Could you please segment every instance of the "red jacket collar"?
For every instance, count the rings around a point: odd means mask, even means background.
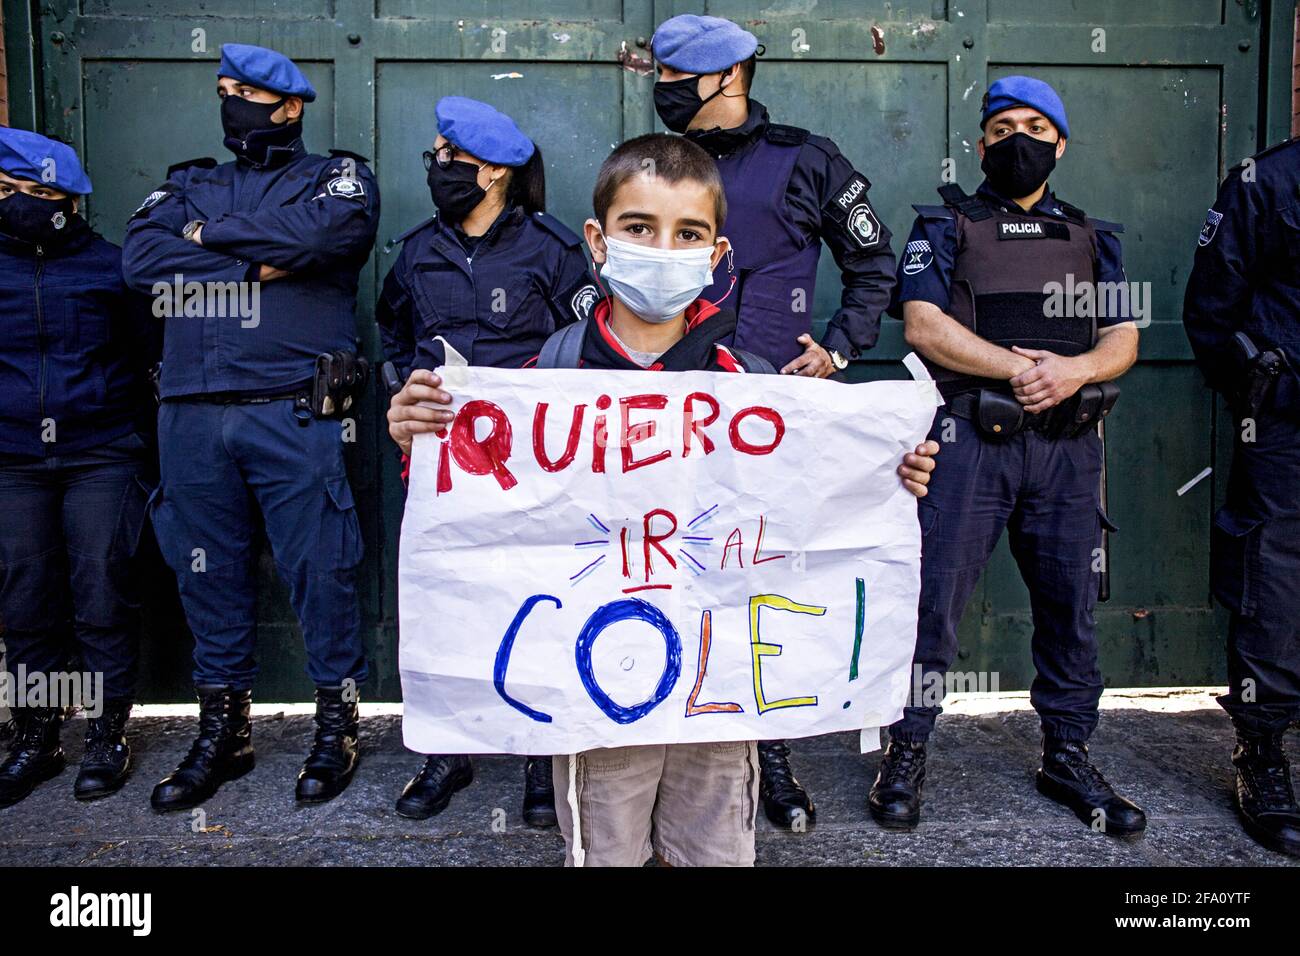
[[[592,316],[601,335],[606,343],[619,354],[630,361],[634,361],[609,327],[608,323],[612,308],[610,298],[606,297],[596,304]],[[686,329],[688,333],[701,323],[721,311],[718,306],[701,298],[694,301],[685,309]],[[654,372],[662,369],[662,363],[656,362],[646,369]]]

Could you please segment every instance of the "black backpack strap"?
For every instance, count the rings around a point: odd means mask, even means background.
[[[776,374],[777,370],[773,364],[765,358],[754,353],[729,345],[728,350],[736,357],[740,359],[742,365],[747,372],[759,374]]]
[[[583,347],[589,322],[584,319],[565,326],[550,335],[541,348],[535,367],[540,368],[579,368]]]
[[[949,183],[939,187],[938,192],[946,205],[955,209],[971,221],[979,221],[990,218],[993,213],[979,196],[971,196],[965,193],[957,183]]]

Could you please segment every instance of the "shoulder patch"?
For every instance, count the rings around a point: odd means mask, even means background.
[[[555,217],[543,212],[538,212],[533,215],[534,221],[560,240],[567,246],[578,246],[582,244],[582,240],[576,233]]]
[[[871,184],[865,177],[855,171],[846,181],[832,192],[830,200],[823,207],[832,220],[840,224],[848,238],[862,249],[873,248],[880,243],[882,236],[880,222],[866,197]]]
[[[343,157],[350,158],[359,162],[369,164],[370,160],[368,158],[357,153],[342,149],[329,149],[329,155],[332,157]]]
[[[594,308],[600,297],[598,290],[594,284],[587,283],[575,291],[569,303],[571,310],[578,321],[589,319]]]
[[[768,124],[763,136],[770,142],[780,145],[801,145],[807,141],[812,134],[806,129],[783,124]]]
[[[1214,239],[1217,229],[1223,218],[1223,214],[1211,208],[1207,212],[1207,216],[1205,221],[1201,228],[1198,240],[1198,246],[1204,247],[1209,245]]]
[[[933,253],[931,245],[928,240],[915,240],[907,243],[904,250],[902,270],[904,274],[910,276],[919,274],[931,266],[933,262]]]
[[[174,164],[168,167],[166,174],[167,179],[172,178],[174,174],[188,168],[195,167],[207,169],[215,168],[218,165],[216,159],[211,157],[200,157]]]
[[[325,192],[321,195],[328,195],[334,197],[364,201],[366,194],[363,182],[359,179],[352,176],[338,176],[328,181],[325,186]]]
[[[131,215],[130,219],[134,219],[142,215],[172,194],[171,190],[165,187],[165,186],[150,193]]]
[[[1090,217],[1087,220],[1093,227],[1097,231],[1106,232],[1114,234],[1121,234],[1125,231],[1125,227],[1121,223],[1098,219]]]

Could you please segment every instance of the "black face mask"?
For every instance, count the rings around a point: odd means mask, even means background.
[[[73,212],[73,198],[55,199],[38,198],[22,193],[15,193],[0,201],[0,230],[13,237],[39,245],[58,246],[79,233],[84,221]]]
[[[678,133],[684,133],[701,108],[707,103],[722,92],[722,86],[707,98],[701,98],[698,91],[699,76],[693,76],[674,81],[659,81],[654,84],[653,94],[656,111],[668,130]]]
[[[486,191],[477,182],[479,167],[465,161],[453,161],[445,171],[436,162],[430,165],[427,178],[432,200],[443,220],[457,226],[486,196]]]
[[[1010,200],[1028,196],[1043,185],[1055,167],[1057,143],[1039,140],[1024,133],[1015,133],[998,142],[987,146],[981,167],[992,187]]]
[[[287,147],[301,137],[301,122],[273,123],[271,117],[285,102],[284,97],[273,103],[255,103],[231,93],[223,98],[221,104],[221,117],[225,138],[224,145],[238,156],[256,164],[265,164],[271,147]]]

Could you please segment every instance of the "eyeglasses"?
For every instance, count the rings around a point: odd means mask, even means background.
[[[424,151],[422,155],[425,169],[430,171],[435,161],[440,169],[445,170],[450,166],[459,150],[451,144],[445,144],[434,151]]]

